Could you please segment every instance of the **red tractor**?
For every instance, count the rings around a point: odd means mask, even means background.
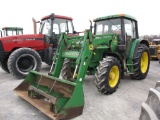
[[[0,38],[0,58],[1,68],[5,71],[9,73],[9,72],[14,76],[19,79],[21,79],[27,76],[27,75],[30,70],[34,70],[39,71],[41,67],[42,62],[46,62],[45,63],[50,65],[52,63],[52,59],[55,52],[57,48],[59,37],[62,32],[66,32],[69,35],[77,35],[77,34],[74,30],[74,28],[71,17],[64,16],[52,14],[42,18],[41,21],[37,21],[37,22],[33,19],[34,25],[34,34],[19,35],[11,36],[4,37]],[[36,23],[39,23],[40,23],[39,34],[36,34]]]

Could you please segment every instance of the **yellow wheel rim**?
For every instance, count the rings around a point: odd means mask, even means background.
[[[141,67],[141,72],[144,73],[147,71],[149,59],[148,58],[148,53],[146,52],[145,51],[142,55],[141,60],[141,65],[140,63]]]
[[[117,85],[119,78],[119,73],[120,75],[119,70],[119,68],[117,66],[113,66],[110,71],[109,74],[109,83],[110,87],[115,87]]]

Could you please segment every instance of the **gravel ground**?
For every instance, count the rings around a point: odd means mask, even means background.
[[[112,120],[138,120],[141,110],[141,104],[147,99],[149,88],[154,87],[156,83],[156,81],[158,81],[160,77],[160,66],[158,62],[159,61],[151,61],[150,68],[148,75],[146,79],[141,81],[133,80],[131,80],[129,76],[125,74],[125,77],[121,82],[118,89],[117,90],[114,94],[110,95],[103,95],[98,92],[95,86],[93,79],[94,76],[87,76],[85,79],[84,85],[85,103],[83,114],[80,116],[75,118],[74,120],[107,120],[105,119]],[[17,96],[17,94],[13,92],[13,89],[20,84],[23,80],[16,80],[11,74],[5,73],[0,67],[0,120],[51,120],[47,116],[42,113],[27,102],[21,98]],[[44,64],[43,65],[41,72],[46,73],[48,72],[50,67],[48,65]]]

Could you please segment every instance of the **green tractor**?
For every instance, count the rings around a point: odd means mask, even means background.
[[[92,32],[92,24],[89,30],[85,30],[84,36],[68,36],[64,33],[61,34],[59,41],[57,50],[53,59],[53,63],[51,67],[50,72],[46,75],[35,71],[31,71],[26,78],[15,90],[16,93],[23,98],[40,110],[45,114],[51,118],[62,119],[74,118],[75,117],[82,114],[84,105],[84,96],[83,87],[84,79],[86,75],[95,75],[95,84],[99,92],[103,94],[111,94],[115,92],[118,87],[120,80],[124,75],[124,71],[128,73],[132,79],[140,80],[145,79],[148,73],[150,63],[149,46],[148,41],[144,40],[140,40],[138,34],[138,29],[137,20],[133,17],[128,15],[122,14],[117,14],[119,15],[114,15],[103,17],[98,18],[94,20],[94,35]]]

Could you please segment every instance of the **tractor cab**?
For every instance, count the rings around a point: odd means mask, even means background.
[[[94,19],[95,24],[94,27],[94,33],[95,35],[110,34],[117,34],[118,36],[119,41],[118,42],[118,49],[120,50],[124,50],[126,49],[126,45],[128,41],[135,39],[138,39],[139,38],[138,33],[137,21],[136,20],[134,17],[124,14],[117,14],[119,15],[114,15],[110,16],[102,17]]]
[[[75,36],[79,35],[74,33],[77,33],[74,31],[74,27],[72,21],[73,19],[70,17],[60,15],[56,15],[53,13],[49,15],[42,18],[41,21],[36,21],[35,19],[31,19],[33,20],[34,30],[34,34],[37,34],[36,26],[37,24],[35,23],[40,23],[39,32],[39,34],[44,35],[44,40],[45,46],[49,46],[44,50],[44,57],[43,61],[48,64],[51,64],[52,62],[52,58],[57,49],[57,46],[59,41],[58,41],[60,37],[60,34],[65,32],[68,36]]]
[[[57,39],[59,39],[61,33],[64,32],[69,35],[69,36],[74,34],[75,33],[74,28],[72,21],[73,19],[70,17],[58,15],[51,14],[51,15],[43,17],[41,20],[42,21],[38,23],[40,23],[39,34],[44,34],[46,39],[46,41],[44,42],[51,44],[57,44]]]
[[[1,37],[10,36],[19,35],[23,35],[23,28],[21,27],[3,27],[1,31],[0,30]]]

